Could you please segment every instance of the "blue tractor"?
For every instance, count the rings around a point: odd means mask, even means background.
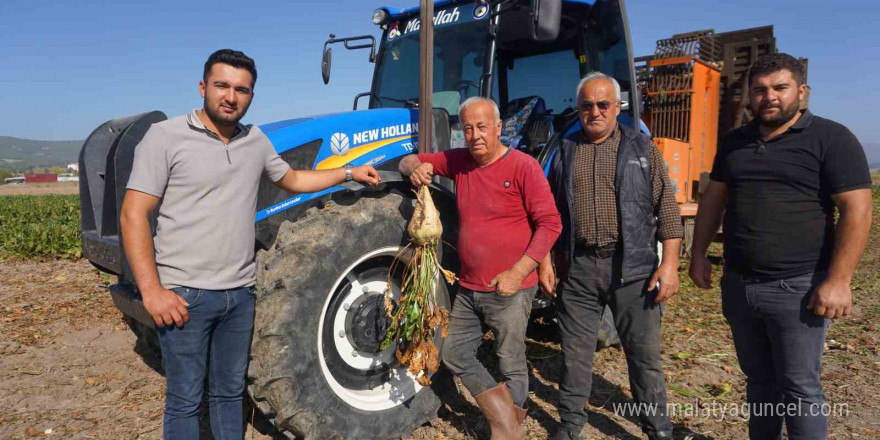
[[[434,375],[431,387],[422,387],[394,356],[395,347],[380,350],[387,322],[382,299],[388,281],[397,296],[401,273],[388,270],[408,240],[405,227],[413,208],[413,193],[407,180],[396,172],[401,157],[419,151],[419,10],[382,7],[371,16],[380,34],[378,48],[374,36],[331,38],[326,42],[322,68],[325,84],[330,78],[332,44],[341,43],[348,49],[368,49],[375,68],[370,91],[355,97],[354,111],[275,122],[260,126],[281,156],[296,169],[327,169],[349,164],[371,164],[381,171],[384,183],[376,190],[349,184],[313,194],[289,195],[266,181],[260,185],[255,223],[258,274],[256,323],[247,385],[252,402],[284,433],[306,439],[391,439],[406,435],[436,415],[442,394],[456,388],[443,370]],[[579,78],[596,69],[616,77],[623,89],[622,123],[639,122],[639,107],[629,33],[623,0],[519,0],[489,1],[440,0],[435,2],[433,68],[433,143],[425,152],[465,147],[458,116],[458,105],[470,96],[490,97],[500,105],[504,122],[503,142],[534,155],[546,168],[553,153],[556,138],[579,127],[573,98]],[[120,277],[110,294],[135,332],[146,341],[154,339],[153,321],[144,310],[119,239],[118,215],[136,147],[150,125],[167,117],[156,111],[105,122],[89,136],[80,154],[80,183],[83,253],[96,267]],[[444,267],[457,269],[455,195],[452,182],[438,177],[432,189],[446,228],[442,256]],[[438,280],[439,303],[450,307],[455,288]],[[366,109],[358,110],[359,98],[366,98]]]

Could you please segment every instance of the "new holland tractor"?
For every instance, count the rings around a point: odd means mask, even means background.
[[[260,186],[256,216],[257,308],[248,378],[248,392],[253,402],[283,433],[305,439],[391,439],[406,435],[436,415],[443,393],[456,389],[443,369],[432,377],[432,386],[423,388],[395,358],[395,347],[379,349],[388,324],[382,299],[389,279],[394,296],[399,295],[400,271],[388,271],[408,241],[405,225],[412,213],[414,196],[408,181],[396,171],[401,157],[419,151],[419,10],[382,7],[371,15],[381,37],[366,36],[328,39],[321,67],[325,83],[329,80],[332,45],[340,42],[348,49],[370,49],[369,61],[375,64],[371,90],[355,97],[354,111],[280,121],[260,126],[283,159],[296,169],[329,169],[347,165],[373,164],[384,178],[377,190],[350,183],[312,194],[287,194],[265,180]],[[616,77],[623,89],[621,124],[639,122],[639,108],[628,27],[623,0],[547,0],[459,1],[435,1],[433,65],[432,145],[426,152],[466,147],[459,124],[458,105],[470,96],[490,97],[499,104],[504,121],[503,142],[535,156],[546,168],[553,153],[554,140],[579,127],[573,98],[579,78],[595,69]],[[155,342],[154,323],[144,309],[119,237],[119,212],[136,147],[151,124],[167,118],[162,112],[155,111],[105,122],[89,136],[80,154],[80,184],[83,255],[97,267],[119,278],[109,292],[139,338]],[[457,270],[455,192],[450,180],[437,177],[432,188],[445,228],[442,264]],[[438,280],[439,303],[449,308],[456,289]],[[358,110],[358,98],[368,98],[367,108]]]

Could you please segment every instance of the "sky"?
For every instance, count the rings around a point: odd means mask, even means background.
[[[215,0],[211,2],[103,0],[3,0],[0,10],[0,83],[3,89],[0,111],[0,135],[43,140],[83,140],[105,120],[160,109],[171,117],[201,106],[198,87],[204,61],[213,50],[225,47],[240,49],[256,60],[259,75],[253,104],[244,122],[261,124],[290,118],[349,110],[355,94],[369,90],[374,65],[368,62],[368,51],[346,51],[334,46],[331,83],[324,86],[320,73],[321,48],[331,32],[341,37],[368,34],[380,37],[380,30],[369,21],[376,6],[416,7],[418,0],[250,1]],[[812,88],[811,111],[847,125],[863,143],[880,143],[880,129],[874,106],[880,104],[880,26],[875,25],[880,3],[864,0],[841,2],[805,0],[626,0],[635,56],[652,54],[657,40],[682,32],[712,28],[720,32],[774,24],[778,50],[809,59],[808,82]]]

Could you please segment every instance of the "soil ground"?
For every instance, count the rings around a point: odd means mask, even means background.
[[[0,438],[20,439],[32,437],[123,439],[160,439],[164,388],[160,357],[152,348],[139,344],[108,297],[106,287],[113,281],[83,261],[9,262],[0,265],[0,355],[0,393],[5,404],[0,409]],[[729,331],[719,309],[717,291],[700,292],[686,285],[666,310],[664,329],[664,361],[670,401],[684,405],[740,404],[744,398],[743,376],[738,368]],[[880,371],[877,319],[880,315],[880,303],[875,290],[864,290],[868,284],[878,286],[877,272],[862,275],[854,286],[856,308],[853,316],[834,323],[829,333],[823,376],[828,402],[847,405],[847,414],[831,417],[831,438],[871,439],[880,437],[877,376]],[[632,418],[615,415],[613,404],[631,402],[623,352],[611,347],[597,352],[590,410],[589,439],[641,439],[639,429]],[[528,342],[531,373],[530,384],[529,438],[545,439],[555,429],[558,418],[555,408],[560,364],[559,348],[552,330],[536,325]],[[412,433],[412,439],[465,439],[488,438],[488,430],[469,394],[459,386],[462,397],[452,399],[441,408],[437,419]],[[746,439],[747,422],[740,417],[689,413],[685,406],[675,418],[676,439]],[[252,415],[246,439],[283,438],[257,415]],[[481,355],[493,369],[496,363],[486,349]],[[203,438],[211,438],[205,419]],[[869,262],[880,264],[875,252]]]
[[[87,261],[9,261],[0,263],[0,426],[0,439],[51,437],[70,439],[160,439],[164,390],[160,356],[155,350],[137,341],[106,292],[113,279],[95,270]],[[688,282],[683,262],[681,292],[671,299],[665,311],[663,329],[663,368],[666,373],[669,401],[681,405],[673,417],[676,439],[747,439],[747,422],[738,414],[732,414],[732,406],[744,402],[744,377],[738,367],[729,329],[721,313],[716,269],[715,288],[701,291]],[[874,223],[868,247],[853,282],[854,308],[852,316],[834,321],[829,331],[823,366],[823,381],[827,399],[840,414],[831,415],[829,439],[880,439],[880,323],[880,191],[874,191]],[[624,353],[615,347],[599,351],[596,355],[587,439],[643,439],[633,417],[615,414],[614,404],[631,402]],[[561,358],[553,326],[536,323],[530,330],[528,349],[530,372],[530,408],[527,420],[529,438],[544,439],[555,430],[559,419],[555,409]],[[434,420],[413,432],[411,439],[488,439],[488,429],[470,395],[459,385],[460,394],[445,403]],[[284,439],[248,407],[249,424],[246,439]],[[480,354],[492,370],[498,367],[487,342]],[[203,439],[211,439],[206,417],[202,417]],[[726,415],[718,412],[721,404],[729,405]]]

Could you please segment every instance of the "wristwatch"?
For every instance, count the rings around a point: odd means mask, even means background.
[[[345,164],[344,167],[346,175],[345,179],[345,183],[353,180],[352,173],[353,165],[349,164]]]

